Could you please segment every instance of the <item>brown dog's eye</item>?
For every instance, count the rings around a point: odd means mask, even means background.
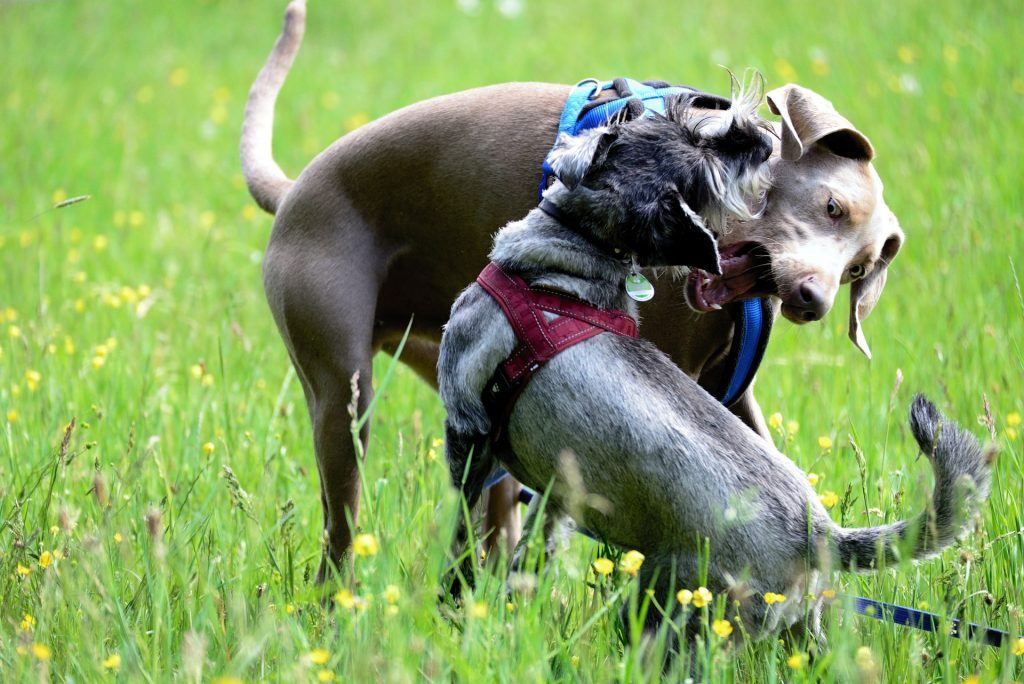
[[[827,204],[827,212],[830,217],[835,219],[840,217],[843,215],[843,211],[839,204],[835,200],[834,198],[830,197]]]
[[[849,271],[850,278],[855,280],[860,278],[865,275],[865,268],[863,264],[855,264],[850,266]]]

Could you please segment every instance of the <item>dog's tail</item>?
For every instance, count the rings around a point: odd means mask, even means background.
[[[864,528],[839,528],[833,532],[838,547],[838,559],[844,570],[867,570],[878,567],[880,557],[889,562],[897,560],[902,541],[909,540],[914,543],[909,556],[915,560],[936,554],[966,533],[980,505],[988,496],[993,453],[984,450],[973,435],[943,417],[936,407],[921,394],[914,398],[910,411],[910,426],[922,452],[931,461],[935,475],[935,484],[930,505],[925,512],[912,519],[886,525]]]
[[[272,145],[274,110],[275,102],[300,46],[304,32],[306,11],[305,0],[292,0],[285,12],[283,28],[263,68],[255,79],[249,94],[244,114],[241,136],[240,151],[242,171],[251,194],[260,207],[271,214],[275,213],[283,197],[294,181],[288,178],[273,158]]]

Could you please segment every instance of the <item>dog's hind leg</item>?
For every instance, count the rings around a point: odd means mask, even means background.
[[[353,436],[350,406],[359,417],[367,412],[372,396],[372,360],[375,349],[374,330],[377,295],[384,268],[381,256],[355,237],[360,231],[356,218],[326,201],[314,204],[295,202],[281,208],[264,260],[264,286],[270,307],[304,390],[311,420],[322,502],[325,544],[317,581],[324,582],[333,568],[339,568],[351,542],[358,514],[360,493],[359,454],[366,451],[370,420],[364,421],[358,436],[358,445]]]

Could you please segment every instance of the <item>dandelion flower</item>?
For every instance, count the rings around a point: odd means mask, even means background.
[[[384,589],[383,596],[387,603],[392,604],[397,603],[401,595],[399,588],[396,585],[390,584]]]
[[[211,387],[214,383],[214,378],[212,374],[208,373],[202,376],[201,382],[202,387]]]
[[[34,628],[37,623],[36,619],[30,614],[25,613],[20,623],[20,627],[22,631],[30,631]]]
[[[193,364],[195,365],[190,366],[189,371],[190,376],[195,379],[201,379],[205,372],[202,366],[198,364]]]
[[[123,542],[123,535],[119,532],[115,532],[113,536],[113,539],[115,543],[119,544]]]
[[[792,669],[797,670],[802,668],[808,663],[808,657],[806,653],[793,653],[787,660],[787,665]]]
[[[913,63],[915,55],[913,49],[910,47],[905,45],[898,48],[897,53],[899,60],[905,64],[909,64]]]
[[[214,451],[215,447],[214,443],[210,442],[205,442],[202,446],[202,450],[204,455],[210,456]]]
[[[307,655],[308,658],[313,664],[320,665],[326,664],[330,658],[330,653],[325,649],[317,648],[310,651]]]
[[[831,438],[823,435],[819,437],[817,441],[818,445],[822,450],[827,451],[832,449],[833,443]]]
[[[31,648],[33,654],[38,660],[43,661],[49,660],[52,655],[51,649],[46,645],[38,643],[34,643]]]
[[[171,71],[168,80],[171,86],[176,87],[182,87],[187,81],[188,77],[188,73],[186,69],[182,67],[178,67]]]
[[[52,563],[54,559],[53,555],[49,551],[45,551],[40,554],[38,561],[41,568],[45,569],[49,567]]]
[[[115,653],[110,655],[106,658],[101,661],[102,667],[109,670],[115,670],[119,668],[121,664],[121,656]]]
[[[706,587],[700,586],[693,594],[693,605],[698,608],[701,608],[709,604],[713,601],[713,595]]]
[[[620,559],[620,568],[626,573],[632,576],[636,576],[638,571],[642,565],[645,557],[643,554],[635,550],[630,550]]]
[[[7,330],[9,338],[15,339],[20,338],[22,334],[20,327],[16,325],[10,325]]]
[[[816,487],[819,483],[822,478],[822,476],[818,474],[812,472],[807,474],[807,479],[809,483],[812,487]]]
[[[783,418],[782,413],[777,412],[770,414],[768,421],[770,427],[776,430],[780,429],[783,423]]]
[[[355,598],[351,592],[347,589],[340,589],[334,596],[334,601],[343,608],[348,609],[353,609],[356,604]]]
[[[105,251],[109,244],[109,239],[104,235],[100,234],[95,236],[92,243],[94,251],[99,252]]]
[[[1013,646],[1013,651],[1014,655],[1019,657],[1024,655],[1024,637],[1022,637],[1017,639],[1016,643]]]
[[[719,619],[712,622],[712,629],[715,634],[722,638],[728,637],[733,631],[733,625],[727,620]]]
[[[1022,424],[1022,418],[1020,413],[1016,411],[1009,413],[1006,417],[1006,424],[1011,427],[1016,427]]]
[[[830,490],[818,497],[821,503],[825,508],[830,509],[839,503],[839,496],[833,491]]]
[[[38,385],[42,378],[40,371],[29,369],[31,370],[26,370],[24,375],[28,389],[33,392],[38,388]]]
[[[766,592],[764,596],[764,600],[766,604],[770,605],[775,604],[779,604],[784,603],[787,599],[786,595],[770,592]]]
[[[505,606],[507,611],[511,613],[511,612],[515,612],[515,604],[509,601],[510,602],[506,602]]]
[[[375,536],[368,533],[364,533],[356,536],[352,545],[354,555],[365,557],[377,555],[379,549],[379,545]]]
[[[821,596],[827,600],[831,600],[836,597],[836,593],[834,589],[826,589],[821,592]]]
[[[6,418],[9,423],[16,423],[19,419],[20,416],[18,411],[14,409],[9,409],[6,414]]]
[[[333,671],[324,669],[322,669],[317,672],[317,680],[320,682],[331,682],[335,680],[335,675]]]
[[[792,435],[795,434],[799,431],[799,424],[796,420],[791,420],[786,422],[786,432]]]
[[[1015,428],[1011,427],[1007,427],[1005,430],[1005,434],[1007,438],[1011,441],[1015,441],[1018,437],[1018,432]]]
[[[487,604],[480,602],[474,602],[470,607],[470,615],[475,618],[480,619],[486,618],[488,612],[488,608]]]
[[[693,592],[687,589],[681,589],[676,595],[677,600],[680,604],[685,606],[690,604],[693,599]]]
[[[32,570],[30,567],[27,567],[19,563],[16,568],[17,574],[23,576],[27,576],[31,574]]]
[[[614,563],[609,559],[602,557],[595,559],[592,565],[595,572],[603,576],[609,575],[614,569]]]
[[[246,205],[242,210],[241,214],[243,219],[250,221],[255,220],[258,215],[256,208],[251,205]]]

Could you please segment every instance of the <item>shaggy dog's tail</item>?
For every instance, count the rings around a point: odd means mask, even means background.
[[[265,64],[252,85],[245,109],[241,134],[240,153],[243,174],[250,193],[260,207],[271,214],[275,213],[282,199],[294,181],[288,178],[273,158],[272,141],[275,102],[300,46],[304,32],[306,11],[305,0],[293,0],[286,9],[282,31],[275,44]]]
[[[935,473],[935,485],[930,504],[926,511],[912,519],[891,524],[864,528],[840,528],[833,532],[837,545],[839,562],[844,570],[869,570],[877,567],[882,557],[888,562],[897,561],[901,549],[907,551],[901,542],[912,543],[910,558],[917,560],[936,554],[966,533],[980,505],[989,495],[991,459],[974,436],[943,417],[936,407],[922,395],[916,395],[910,410],[910,426],[922,452],[931,462]]]

